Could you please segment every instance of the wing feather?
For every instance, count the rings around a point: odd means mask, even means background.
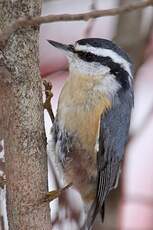
[[[111,189],[115,187],[116,182],[119,175],[121,159],[122,161],[124,154],[124,149],[127,142],[131,114],[131,110],[133,105],[133,94],[129,89],[126,93],[121,91],[116,102],[114,102],[113,106],[106,114],[101,116],[100,126],[99,141],[99,150],[97,154],[97,189],[96,198],[91,207],[88,215],[86,223],[87,229],[90,229],[95,219],[99,211],[104,219],[104,204],[105,200]]]

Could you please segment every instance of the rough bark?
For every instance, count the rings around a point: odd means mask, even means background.
[[[51,228],[50,213],[48,204],[41,205],[37,205],[45,192],[47,192],[47,166],[46,141],[44,128],[42,96],[41,89],[41,81],[39,72],[38,49],[38,37],[39,29],[35,27],[35,28],[20,29],[16,33],[12,34],[5,48],[1,53],[0,60],[0,125],[1,133],[4,139],[5,157],[6,163],[5,167],[7,188],[7,207],[9,226],[9,230],[30,230],[34,229],[41,230],[50,230]],[[33,1],[29,0],[16,0],[12,1],[8,0],[0,0],[0,29],[2,30],[12,21],[20,16],[35,16],[40,14],[41,4],[41,0],[37,0]]]

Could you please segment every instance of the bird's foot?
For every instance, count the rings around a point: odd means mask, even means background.
[[[71,182],[70,184],[69,184],[62,188],[48,192],[49,193],[46,193],[43,201],[46,202],[50,202],[57,198],[59,198],[63,193],[64,192],[73,185],[72,184]]]

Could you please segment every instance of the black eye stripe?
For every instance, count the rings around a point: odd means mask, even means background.
[[[96,62],[101,64],[110,68],[110,73],[114,75],[119,83],[121,84],[124,89],[126,89],[130,88],[129,78],[129,74],[128,73],[119,63],[115,63],[110,57],[107,57],[99,56],[89,52],[77,51],[75,51],[79,58],[85,61],[90,63],[92,62]]]
[[[77,51],[76,52],[78,56],[79,57],[85,61],[89,62],[93,62],[95,58],[95,55],[89,52]]]
[[[114,52],[121,56],[127,61],[132,64],[130,59],[126,52],[116,45],[116,44],[109,40],[100,38],[85,38],[87,39],[82,39],[78,41],[77,40],[77,44],[87,46],[85,45],[90,45],[92,47],[101,48],[113,50]]]

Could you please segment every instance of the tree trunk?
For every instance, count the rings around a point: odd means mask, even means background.
[[[47,192],[47,165],[46,140],[44,126],[43,109],[41,83],[39,71],[38,48],[38,42],[39,28],[34,28],[20,29],[11,36],[6,46],[0,54],[0,125],[1,133],[4,139],[5,156],[6,164],[5,168],[7,185],[7,208],[9,227],[10,230],[23,230],[27,229],[46,230],[51,230],[50,212],[48,204],[39,205],[41,197]],[[12,21],[21,16],[35,16],[40,14],[41,6],[41,1],[39,0],[31,1],[33,0],[1,0],[0,5],[0,29],[2,30]]]

